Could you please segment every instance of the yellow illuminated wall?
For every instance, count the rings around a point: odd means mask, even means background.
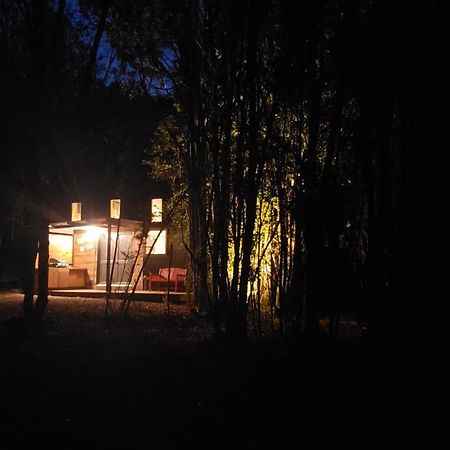
[[[70,264],[72,264],[73,248],[73,237],[70,235],[57,234],[49,233],[49,257],[51,258],[62,259],[66,260]]]

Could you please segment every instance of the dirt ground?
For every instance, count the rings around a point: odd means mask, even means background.
[[[7,450],[15,448],[46,449],[55,444],[61,449],[175,449],[188,447],[218,449],[309,449],[324,448],[341,443],[347,448],[390,448],[385,437],[391,426],[389,416],[373,418],[380,401],[380,390],[372,383],[373,375],[369,359],[361,347],[347,345],[342,348],[325,345],[312,349],[285,346],[278,343],[250,343],[233,349],[215,341],[209,325],[182,304],[173,305],[170,316],[162,303],[141,302],[133,304],[127,317],[114,316],[105,321],[103,299],[91,299],[51,297],[44,325],[31,330],[25,329],[20,319],[22,297],[17,293],[0,293],[0,381],[1,385],[0,448]]]

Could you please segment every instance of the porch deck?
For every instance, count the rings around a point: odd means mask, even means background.
[[[105,298],[106,294],[106,290],[92,289],[49,289],[49,296],[68,297],[100,298]],[[133,296],[133,300],[163,302],[167,295],[167,290],[154,291],[140,290],[136,290]],[[186,292],[180,292],[170,291],[170,300],[177,302],[186,300],[187,296]],[[132,293],[128,292],[128,293],[121,291],[114,292],[114,287],[111,296],[113,299],[123,299]]]

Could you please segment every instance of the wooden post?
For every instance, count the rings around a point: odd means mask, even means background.
[[[110,276],[111,268],[111,260],[110,262],[111,256],[111,221],[108,217],[108,223],[107,242],[107,246],[106,259],[107,257],[106,266],[106,290],[107,294],[111,294],[111,281],[112,281]]]
[[[172,257],[173,247],[173,243],[171,243],[170,246],[169,255],[168,270],[167,297],[167,311],[169,315],[170,313],[170,274]],[[176,280],[175,282],[175,287],[176,285]]]
[[[111,235],[111,221],[109,217],[107,220],[108,226],[107,239],[106,246],[107,244],[106,259],[107,257],[106,264],[106,271],[105,275],[106,279],[106,285],[105,306],[105,317],[108,317],[110,299],[111,289],[110,265],[110,261],[111,253],[110,249]]]

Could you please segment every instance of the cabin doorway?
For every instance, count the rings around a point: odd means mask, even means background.
[[[135,256],[133,244],[133,233],[127,232],[121,232],[118,237],[114,271],[113,270],[112,284],[128,284],[133,267]],[[107,242],[108,238],[106,234],[102,234],[99,238],[98,245],[98,275],[97,284],[106,284],[107,280],[106,276],[108,263],[107,258]],[[114,232],[111,237],[110,248],[110,269],[111,271],[114,260],[114,254],[116,246],[116,235]]]

